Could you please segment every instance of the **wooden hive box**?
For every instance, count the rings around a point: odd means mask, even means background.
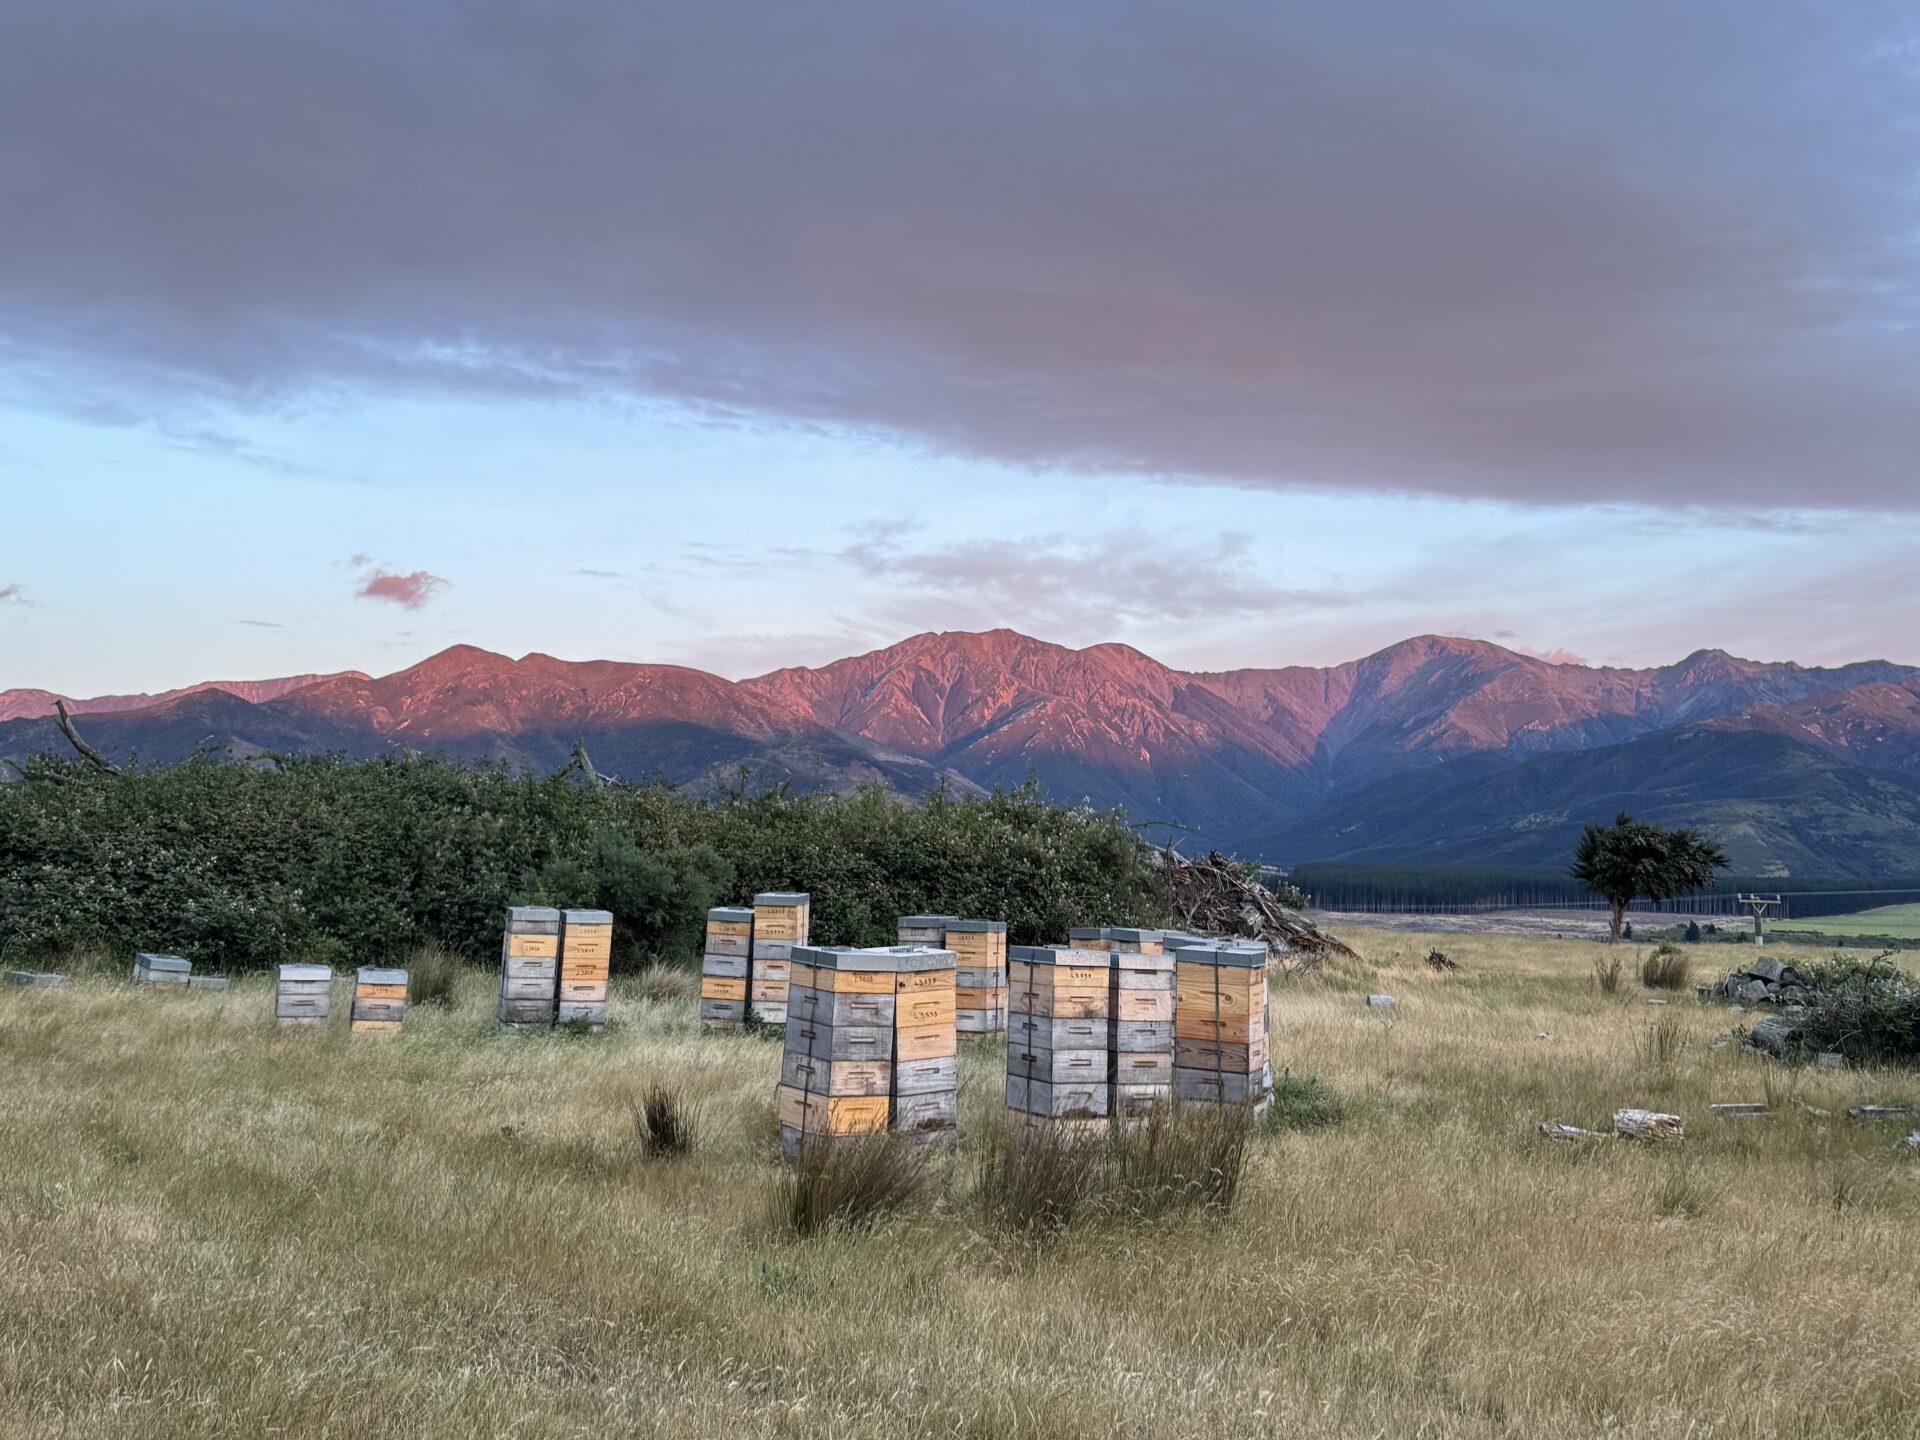
[[[951,948],[893,947],[896,962],[895,1037],[890,1124],[895,1131],[921,1139],[949,1139],[957,1133],[957,955]]]
[[[895,1003],[897,983],[896,967],[885,957],[850,949],[788,945],[789,985],[780,1085],[775,1096],[782,1149],[791,1158],[803,1144],[884,1130],[890,1118]]]
[[[1005,1029],[1007,1013],[1007,929],[1004,921],[962,918],[949,921],[944,947],[956,956],[956,1029],[963,1034],[999,1033]]]
[[[325,1028],[329,1023],[332,971],[328,965],[287,963],[277,966],[275,1019],[282,1028]]]
[[[699,1016],[706,1029],[739,1029],[745,1022],[754,912],[751,907],[716,907],[708,911],[702,962]]]
[[[1163,953],[1159,932],[1118,929],[1108,931],[1112,958],[1111,1012],[1113,1025],[1109,1062],[1115,1123],[1130,1123],[1145,1118],[1154,1106],[1167,1103],[1173,1094],[1175,959]]]
[[[561,913],[556,907],[524,906],[509,909],[503,937],[501,983],[496,1012],[500,1024],[519,1029],[548,1028],[554,1023],[559,988]]]
[[[179,956],[143,952],[136,955],[133,968],[133,981],[139,984],[169,984],[185,986],[190,981],[191,962]]]
[[[807,946],[810,941],[810,896],[802,892],[765,892],[754,895],[749,975],[746,1000],[748,1018],[770,1025],[784,1025],[788,1017],[791,954],[795,946]]]
[[[406,1011],[408,979],[405,969],[363,967],[356,971],[354,994],[350,1014],[350,1030],[355,1033],[395,1032],[401,1029]]]
[[[1181,1103],[1249,1105],[1262,1114],[1271,1098],[1271,1069],[1267,1041],[1267,949],[1258,945],[1209,944],[1178,947],[1175,952],[1174,1094]]]
[[[1088,945],[1059,947],[1012,947],[1009,961],[1008,1034],[1005,1100],[1009,1110],[1049,1122],[1095,1121],[1105,1125],[1111,1113],[1111,1080],[1109,1072],[1111,953]]]
[[[595,1033],[605,1028],[613,926],[612,912],[595,909],[565,909],[561,917],[559,973],[555,1012],[556,1025],[583,1025]]]

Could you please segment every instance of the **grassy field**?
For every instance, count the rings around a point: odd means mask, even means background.
[[[264,981],[216,995],[139,992],[112,982],[0,994],[0,1436],[1206,1436],[1914,1436],[1920,1397],[1920,1164],[1898,1153],[1899,1128],[1814,1115],[1860,1101],[1920,1101],[1920,1081],[1902,1073],[1786,1071],[1712,1045],[1736,1017],[1682,997],[1656,1009],[1630,980],[1615,997],[1595,992],[1590,943],[1448,936],[1458,975],[1427,972],[1420,936],[1368,934],[1368,962],[1275,983],[1275,1055],[1342,1098],[1338,1124],[1261,1135],[1233,1213],[1089,1226],[1039,1248],[998,1231],[972,1200],[977,1139],[963,1142],[937,1199],[868,1233],[792,1239],[769,1220],[776,1044],[698,1034],[689,1000],[616,995],[617,1029],[598,1039],[502,1036],[490,1022],[491,975],[476,970],[450,1013],[417,1012],[400,1038],[276,1035]],[[633,1141],[630,1102],[656,1079],[704,1096],[704,1143],[683,1161],[644,1160]],[[1624,1104],[1673,1109],[1689,1124],[1683,1146],[1553,1145],[1534,1135],[1543,1118],[1599,1127]],[[962,1125],[975,1137],[996,1105],[1001,1049],[989,1042],[964,1055]],[[1758,1122],[1712,1121],[1709,1101],[1767,1099],[1779,1110]],[[1393,1010],[1366,1009],[1370,990],[1399,996]]]
[[[1907,904],[1880,908],[1847,915],[1802,919],[1797,917],[1775,922],[1775,929],[1835,936],[1884,936],[1894,938],[1920,940],[1920,904]]]

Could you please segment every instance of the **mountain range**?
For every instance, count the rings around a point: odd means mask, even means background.
[[[1342,859],[1431,864],[1562,864],[1581,823],[1628,808],[1653,819],[1704,825],[1724,842],[1742,874],[1867,875],[1920,872],[1920,668],[1875,661],[1834,668],[1755,662],[1704,649],[1671,666],[1638,670],[1549,663],[1487,642],[1425,635],[1343,665],[1183,673],[1123,644],[1072,649],[1004,631],[923,634],[867,655],[735,681],[676,666],[504,656],[460,645],[385,677],[354,672],[196,685],[161,694],[68,699],[90,742],[112,756],[164,763],[206,749],[245,759],[273,753],[336,752],[360,757],[409,747],[553,769],[581,742],[600,771],[704,786],[747,767],[756,780],[835,788],[876,780],[913,794],[943,783],[966,789],[1038,780],[1053,799],[1123,806],[1157,838],[1175,835],[1281,863]],[[46,691],[0,690],[0,758],[66,748]]]

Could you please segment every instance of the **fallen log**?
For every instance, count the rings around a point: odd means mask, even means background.
[[[1616,1112],[1613,1121],[1616,1133],[1625,1138],[1654,1142],[1678,1141],[1684,1138],[1684,1128],[1681,1118],[1674,1115],[1635,1108],[1625,1108]]]

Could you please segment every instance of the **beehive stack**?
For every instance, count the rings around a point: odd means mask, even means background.
[[[408,979],[405,969],[361,967],[356,973],[354,994],[350,1012],[350,1030],[354,1033],[396,1032],[402,1028],[406,1008]]]
[[[957,1128],[956,952],[951,949],[927,947],[895,947],[897,968],[890,1126],[899,1133],[933,1140],[952,1136]]]
[[[1116,1124],[1129,1124],[1144,1118],[1157,1105],[1168,1103],[1173,1089],[1175,983],[1175,961],[1164,952],[1160,932],[1115,927],[1105,932],[1112,964],[1110,997],[1112,1022],[1110,1069],[1112,1084],[1112,1111]]]
[[[1257,1114],[1264,1113],[1272,1092],[1267,1033],[1267,949],[1260,945],[1201,945],[1180,947],[1175,956],[1175,1023],[1174,1092],[1180,1103],[1251,1105]]]
[[[1007,1027],[1007,926],[1002,920],[954,919],[947,922],[943,947],[956,956],[956,1029],[961,1033],[975,1034],[998,1033]]]
[[[185,986],[190,982],[191,962],[181,957],[162,954],[140,953],[135,956],[133,971],[133,982],[141,984],[172,984]]]
[[[804,1140],[828,1139],[889,1129],[920,1138],[950,1137],[957,1125],[957,1062],[954,1023],[954,957],[952,952],[917,946],[859,949],[795,947],[778,1108],[783,1150],[793,1156]]]
[[[810,937],[810,896],[804,893],[768,892],[755,895],[747,1005],[749,1018],[768,1024],[785,1024],[788,1018],[791,975],[791,955],[795,946],[807,947]]]
[[[699,1007],[700,1019],[707,1028],[740,1028],[745,1018],[754,911],[746,907],[716,907],[708,911]]]
[[[781,1077],[776,1103],[782,1149],[791,1158],[803,1144],[883,1131],[890,1119],[897,973],[890,956],[853,950],[792,946],[787,957],[792,968]]]
[[[278,965],[275,1016],[280,1028],[327,1028],[330,1016],[330,990],[332,974],[329,965],[288,963]]]
[[[556,1024],[583,1024],[596,1033],[605,1028],[613,920],[610,911],[571,908],[562,912]]]
[[[523,1029],[551,1027],[554,1021],[559,977],[560,910],[549,907],[526,906],[509,908],[503,940],[501,982],[496,1014],[501,1024]]]
[[[1015,947],[1010,951],[1009,975],[1006,1101],[1008,1109],[1028,1122],[1074,1129],[1105,1129],[1111,1113],[1111,1083],[1109,1077],[1111,956],[1106,950],[1089,947]]]

